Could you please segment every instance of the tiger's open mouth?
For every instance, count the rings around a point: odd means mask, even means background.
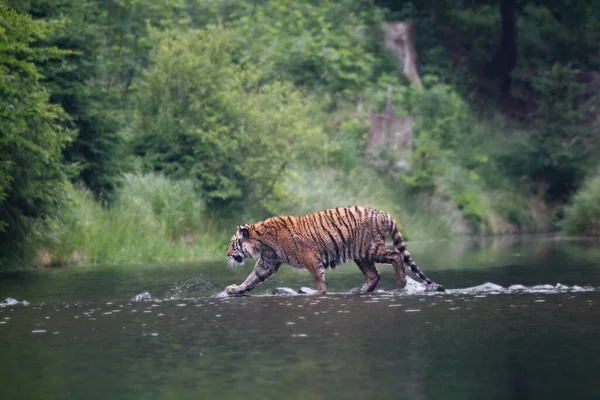
[[[237,255],[235,255],[234,257],[233,255],[233,260],[234,258],[235,262],[240,263],[242,263],[243,259],[241,256]]]

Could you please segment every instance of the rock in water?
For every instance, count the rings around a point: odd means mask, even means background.
[[[284,287],[278,287],[273,289],[271,293],[274,295],[283,296],[294,296],[298,294],[297,292],[290,288]]]
[[[1,304],[4,306],[8,306],[17,305],[21,303],[17,300],[13,298],[9,297],[7,297]]]
[[[465,292],[470,293],[475,293],[496,292],[500,292],[505,290],[502,286],[489,282],[473,287],[465,289],[464,290]]]
[[[583,287],[575,285],[572,288],[573,291],[582,292],[589,291],[593,291],[597,290],[597,289],[591,286],[585,286]]]
[[[220,298],[224,298],[243,297],[251,297],[249,294],[245,293],[234,294],[230,294],[225,291],[222,291],[210,297]]]
[[[555,287],[556,290],[563,291],[571,289],[567,286],[559,283],[557,283]]]
[[[510,291],[523,291],[528,289],[526,286],[518,284],[515,284],[508,287],[509,292]]]
[[[301,287],[298,292],[298,294],[314,295],[317,291],[313,289],[306,287]]]
[[[152,299],[152,297],[150,293],[148,292],[144,292],[134,296],[131,300],[131,301],[138,302],[151,301]]]
[[[551,292],[555,290],[555,287],[551,285],[547,284],[542,284],[544,285],[538,285],[532,286],[529,290],[532,292],[539,292],[543,293],[547,292]]]

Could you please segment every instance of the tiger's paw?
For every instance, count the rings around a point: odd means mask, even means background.
[[[239,286],[235,284],[231,284],[233,285],[230,285],[225,288],[225,292],[228,294],[236,294],[240,293],[239,288]]]

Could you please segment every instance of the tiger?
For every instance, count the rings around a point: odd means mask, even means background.
[[[225,292],[230,295],[241,295],[251,290],[278,271],[283,263],[298,269],[307,269],[316,282],[316,295],[324,295],[327,290],[325,270],[339,266],[350,260],[354,261],[366,278],[364,285],[356,290],[360,293],[368,293],[374,291],[380,279],[380,274],[376,267],[376,263],[392,264],[395,272],[396,283],[399,289],[405,289],[407,282],[404,266],[408,264],[412,272],[430,289],[441,292],[445,291],[444,287],[431,281],[414,262],[405,245],[396,223],[390,215],[378,209],[353,206],[328,209],[302,216],[276,216],[257,223],[238,225],[235,233],[232,237],[227,252],[228,262],[233,265],[243,265],[248,258],[258,258],[253,270],[241,285],[233,284],[226,287]],[[394,249],[390,250],[386,247],[386,233],[392,237]]]

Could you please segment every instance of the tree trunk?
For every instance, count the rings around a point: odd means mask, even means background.
[[[498,79],[499,88],[502,94],[508,96],[510,92],[512,78],[511,77],[512,71],[516,65],[518,49],[517,44],[517,0],[502,0],[500,7],[501,21],[502,29],[501,34],[500,43],[492,60],[488,67],[489,74],[493,77]]]
[[[375,166],[382,172],[388,173],[402,169],[406,169],[410,168],[410,161],[412,150],[412,133],[413,121],[411,116],[399,117],[395,116],[391,99],[391,86],[388,86],[386,109],[384,113],[370,114],[369,119],[370,123],[366,151],[366,155],[368,162]]]
[[[418,58],[415,43],[414,24],[409,22],[389,22],[385,24],[385,45],[389,48],[396,54],[401,72],[420,90],[423,88],[418,69]]]

